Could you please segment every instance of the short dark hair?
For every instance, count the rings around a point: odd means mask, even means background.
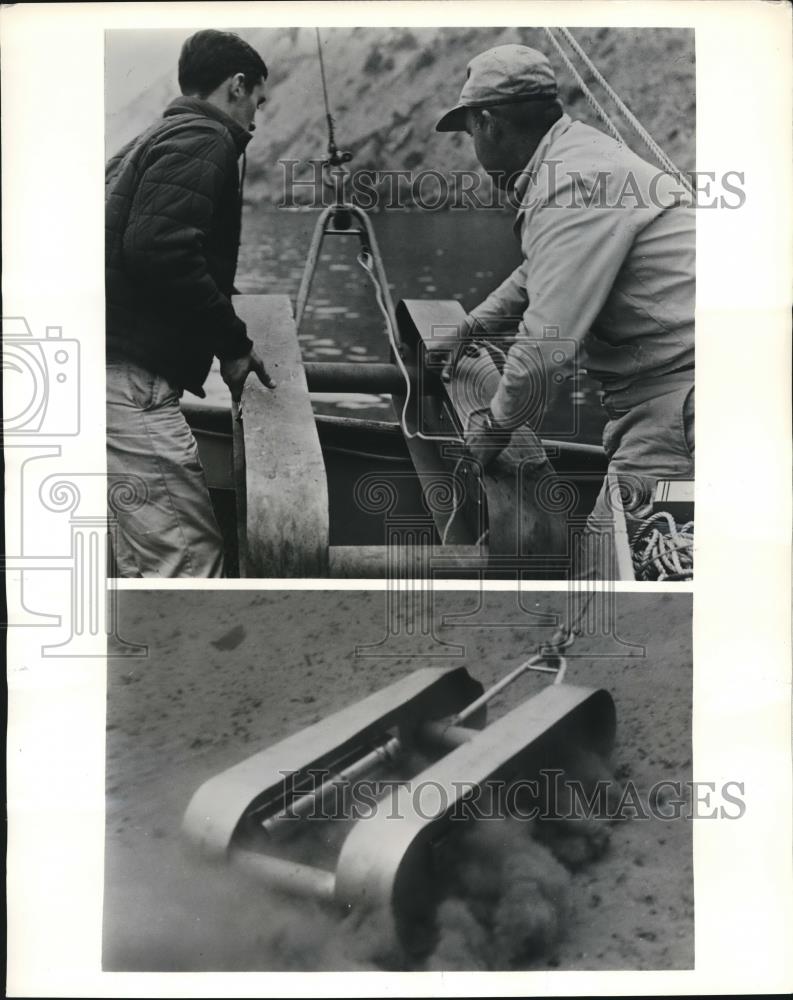
[[[207,29],[193,34],[183,43],[178,64],[178,80],[182,94],[204,98],[216,90],[221,83],[237,73],[243,73],[246,91],[250,93],[256,84],[267,77],[268,71],[264,61],[250,45],[234,33]]]
[[[524,101],[490,107],[486,109],[496,118],[507,123],[517,130],[534,132],[539,131],[545,132],[562,117],[563,109],[561,102],[556,98]]]

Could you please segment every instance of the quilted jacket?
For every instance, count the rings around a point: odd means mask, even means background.
[[[160,119],[108,161],[106,168],[106,339],[108,360],[131,360],[180,387],[200,394],[214,355],[222,359],[241,357],[251,349],[244,323],[235,315],[231,302],[241,229],[241,196],[238,163],[251,134],[214,105],[193,97],[180,97],[170,104]]]

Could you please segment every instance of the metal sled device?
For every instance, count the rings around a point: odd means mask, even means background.
[[[463,667],[420,669],[207,780],[195,793],[184,815],[183,834],[206,860],[242,865],[253,879],[279,892],[316,899],[346,910],[389,910],[398,933],[433,906],[433,868],[438,846],[455,827],[455,820],[466,822],[465,803],[487,787],[501,794],[519,779],[536,779],[541,769],[557,767],[565,754],[576,748],[606,756],[613,746],[616,724],[615,706],[607,691],[559,683],[565,671],[561,656],[551,668],[533,657],[487,691]],[[555,673],[556,681],[491,723],[486,725],[487,702],[529,669]],[[339,795],[365,778],[390,770],[395,773],[386,781],[370,781],[364,810],[338,810]],[[316,859],[341,839],[341,847],[326,867],[317,866]],[[421,763],[411,775],[404,772],[418,759]]]

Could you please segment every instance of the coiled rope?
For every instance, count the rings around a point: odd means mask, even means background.
[[[694,521],[679,526],[667,511],[660,511],[640,523],[631,540],[634,574],[637,580],[684,581],[693,579]]]

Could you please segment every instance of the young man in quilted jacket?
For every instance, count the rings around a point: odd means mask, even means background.
[[[267,388],[275,388],[231,303],[241,229],[240,159],[255,127],[254,117],[263,104],[267,67],[252,47],[234,34],[206,29],[187,39],[180,54],[178,74],[182,97],[175,99],[154,124],[109,160],[106,169],[107,456],[109,489],[118,496],[134,495],[135,503],[111,505],[118,520],[116,559],[120,576],[213,577],[223,576],[223,546],[194,439],[178,404],[184,390],[200,396],[214,356],[219,359],[221,375],[237,401],[248,373],[254,373]]]
[[[643,512],[659,479],[694,479],[694,359],[695,235],[693,200],[678,180],[643,161],[625,145],[563,113],[552,68],[542,52],[520,45],[501,45],[471,59],[458,104],[436,124],[437,131],[466,131],[472,138],[477,159],[498,186],[512,195],[519,208],[514,228],[524,257],[520,266],[469,315],[467,333],[513,337],[498,387],[487,409],[474,414],[466,436],[470,453],[485,467],[509,444],[512,431],[536,411],[538,385],[562,383],[571,372],[553,368],[554,349],[560,340],[574,343],[579,365],[601,383],[607,420],[603,440],[610,466],[635,514]],[[578,573],[587,577],[611,575],[612,498],[605,483],[587,522]]]

